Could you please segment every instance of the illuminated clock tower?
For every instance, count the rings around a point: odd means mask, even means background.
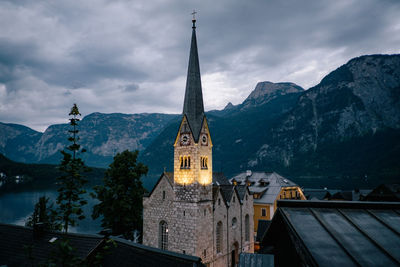
[[[194,201],[211,199],[212,167],[212,143],[206,117],[204,111],[199,63],[197,47],[195,19],[193,19],[192,36],[188,70],[184,104],[182,118],[181,122],[174,145],[174,180],[177,196],[181,196],[183,200],[189,200],[190,197]],[[198,193],[193,190],[187,190],[189,186],[199,188]]]

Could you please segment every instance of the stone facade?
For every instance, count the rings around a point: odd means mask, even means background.
[[[143,228],[143,244],[159,248],[160,238],[159,229],[161,220],[168,223],[168,250],[201,257],[203,262],[209,266],[232,266],[233,260],[237,263],[240,252],[254,252],[253,217],[253,199],[246,187],[243,196],[239,195],[239,186],[227,185],[223,186],[230,188],[231,193],[224,191],[217,185],[213,185],[214,190],[211,190],[211,186],[204,187],[198,183],[183,186],[172,183],[173,173],[164,173],[149,196],[144,197]],[[197,190],[210,190],[215,194],[210,201],[195,201],[177,196],[177,192],[181,193],[185,190],[191,191],[190,195]],[[221,251],[217,254],[217,241],[216,230],[218,222],[222,222],[222,234]],[[246,222],[246,216],[248,216],[248,226]],[[180,190],[173,190],[176,186]],[[246,239],[246,225],[248,233]]]

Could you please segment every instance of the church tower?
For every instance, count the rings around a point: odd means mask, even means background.
[[[181,196],[182,200],[190,200],[195,201],[211,199],[211,194],[212,172],[212,143],[206,117],[204,111],[198,54],[197,47],[195,19],[193,19],[192,36],[187,77],[183,110],[181,122],[174,145],[174,180],[178,195],[181,188],[183,192]],[[196,191],[187,190],[187,187],[198,186],[201,185],[202,190],[194,190]]]
[[[197,47],[195,18],[193,18],[192,35],[188,69],[184,103],[181,123],[174,144],[174,185],[175,203],[177,222],[175,241],[180,250],[188,254],[197,256],[202,258],[204,264],[212,259],[213,251],[213,238],[211,233],[213,228],[212,189],[212,143],[206,117],[204,111],[199,62]]]

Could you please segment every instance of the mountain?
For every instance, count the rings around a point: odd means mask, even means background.
[[[300,171],[309,168],[319,172],[326,172],[379,171],[387,163],[399,158],[400,144],[396,139],[399,134],[400,122],[400,55],[371,55],[353,59],[328,75],[316,86],[304,92],[292,110],[271,130],[258,151],[248,163],[248,167],[254,167],[270,165],[283,167],[293,171],[297,167]],[[314,166],[305,168],[304,164]],[[389,155],[397,157],[385,158]]]
[[[228,104],[223,110],[215,110],[207,112],[213,145],[213,167],[215,171],[222,171],[229,177],[241,171],[249,169],[256,171],[277,171],[304,186],[345,186],[349,188],[362,185],[368,186],[377,181],[398,182],[400,154],[400,83],[400,55],[370,55],[355,58],[324,77],[319,84],[306,90],[293,83],[280,83],[264,82],[258,83],[252,93],[239,105]],[[182,115],[146,114],[109,114],[93,113],[83,118],[80,124],[80,142],[88,151],[85,156],[86,165],[106,167],[111,161],[114,154],[125,149],[140,149],[139,159],[149,166],[149,178],[143,182],[147,185],[156,179],[164,169],[173,170],[173,145]],[[13,160],[28,162],[59,163],[60,154],[59,150],[65,147],[68,124],[50,126],[44,133],[39,133],[20,125],[1,123],[0,128],[0,152]]]
[[[42,133],[33,130],[29,128],[22,125],[14,124],[8,124],[0,122],[0,153],[8,156],[16,161],[25,162],[30,158],[34,158],[36,150],[35,151],[35,146],[41,138]]]
[[[208,116],[213,143],[213,166],[215,171],[222,171],[229,176],[247,169],[263,171],[277,171],[293,179],[303,185],[318,185],[327,184],[339,187],[369,186],[380,181],[398,182],[400,170],[398,163],[400,159],[400,79],[400,55],[371,55],[353,59],[328,75],[317,85],[305,91],[293,84],[287,83],[274,84],[267,82],[258,84],[256,88],[242,104],[235,106],[231,104],[221,111],[211,111]],[[166,128],[142,154],[143,161],[149,165],[151,170],[162,171],[162,167],[172,168],[172,144],[178,128],[177,123]]]
[[[79,130],[80,144],[89,152],[84,154],[85,163],[90,166],[107,167],[115,153],[128,149],[130,150],[143,149],[149,145],[170,120],[177,117],[176,115],[162,114],[125,114],[115,113],[111,114],[93,113],[84,117],[79,123]],[[67,144],[69,124],[50,125],[44,133],[40,133],[21,125],[0,123],[0,152],[12,160],[29,163],[59,163],[61,158],[59,151],[65,148]]]

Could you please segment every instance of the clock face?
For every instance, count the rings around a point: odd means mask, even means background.
[[[203,134],[201,137],[201,144],[203,145],[207,145],[208,143],[208,139],[207,134]]]
[[[190,139],[188,134],[185,134],[181,135],[181,144],[184,145],[188,145],[190,143]]]

